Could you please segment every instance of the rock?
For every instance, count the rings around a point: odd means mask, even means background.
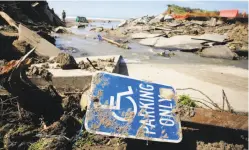
[[[55,58],[55,62],[60,64],[60,67],[63,69],[77,69],[78,67],[78,66],[73,56],[70,55],[65,53],[59,53],[59,55]]]
[[[219,45],[220,46],[215,46],[208,48],[204,49],[201,53],[200,55],[203,57],[217,58],[226,59],[231,59],[229,60],[237,59],[237,57],[238,57],[236,53],[232,52],[227,46]]]
[[[136,33],[131,35],[131,38],[134,39],[138,39],[151,38],[158,37],[163,35],[165,34],[154,34],[139,32],[141,33]]]
[[[71,33],[71,31],[68,31],[70,30],[64,27],[60,26],[54,29],[55,34],[56,33]]]
[[[122,27],[126,25],[127,24],[127,20],[123,20],[118,26],[118,27]]]
[[[164,20],[164,16],[165,15],[161,14],[155,17],[155,18],[150,20],[149,23],[150,24],[158,23],[159,22],[163,22]]]

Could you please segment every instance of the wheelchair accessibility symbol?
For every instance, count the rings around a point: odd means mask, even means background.
[[[116,101],[115,98],[115,96],[110,96],[110,105],[107,107],[103,105],[102,104],[102,108],[107,109],[116,110],[120,110],[121,106],[121,102],[125,100],[124,98],[122,100],[122,97],[124,97],[129,100],[131,103],[133,107],[133,111],[134,117],[136,116],[137,112],[137,105],[135,101],[131,96],[133,93],[132,87],[130,86],[128,86],[128,91],[122,92],[117,93],[116,97]],[[127,122],[129,120],[125,119],[127,118],[121,117],[118,115],[113,111],[112,114],[113,117],[118,120],[123,122]]]

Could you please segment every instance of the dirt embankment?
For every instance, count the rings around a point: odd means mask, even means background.
[[[174,18],[174,15],[162,14],[156,16],[145,16],[138,18],[126,20],[120,23],[116,29],[109,29],[95,30],[95,32],[100,32],[111,39],[118,40],[128,41],[128,45],[131,40],[138,42],[142,45],[151,46],[152,48],[159,49],[169,50],[171,51],[178,50],[186,52],[197,52],[197,54],[203,57],[207,57],[225,59],[231,59],[235,60],[240,59],[248,59],[248,18],[236,18],[232,19],[224,18],[218,16],[212,17],[207,16],[197,17],[191,17],[184,19],[178,19]]]
[[[18,24],[22,24],[24,25],[54,45],[55,43],[55,38],[50,35],[53,28],[57,26],[64,26],[64,23],[60,19],[54,12],[53,10],[49,8],[47,1],[31,1],[21,2],[13,1],[9,2],[5,1],[0,3],[0,44],[1,48],[0,53],[0,59],[12,60],[13,59],[19,59],[23,55],[27,53],[32,47],[27,41],[18,41],[19,36],[18,29]],[[14,24],[10,24],[9,19],[14,20]]]
[[[4,1],[0,2],[0,11],[2,11],[6,13],[17,22],[22,23],[26,25],[31,25],[35,27],[40,25],[43,24],[55,26],[63,26],[64,24],[60,19],[54,12],[53,10],[49,8],[48,3],[45,1],[29,1],[23,2],[13,1],[5,2],[7,1]],[[1,18],[0,21],[0,25],[4,23],[4,22]]]

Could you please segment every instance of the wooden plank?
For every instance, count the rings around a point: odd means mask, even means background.
[[[221,127],[235,129],[243,130],[247,130],[248,132],[248,116],[244,115],[240,115],[232,113],[227,112],[223,112],[212,110],[205,109],[201,108],[195,108],[190,113],[188,112],[187,114],[193,114],[191,115],[182,115],[187,113],[181,110],[181,121],[190,122],[195,123],[208,125]]]
[[[4,19],[5,19],[8,24],[16,28],[17,30],[18,28],[16,22],[10,17],[9,16],[9,15],[2,11],[0,11],[0,16]]]

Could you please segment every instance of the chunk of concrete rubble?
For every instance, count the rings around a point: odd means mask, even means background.
[[[154,18],[155,17],[147,16],[143,16],[143,17],[135,19],[135,20],[131,22],[133,25],[142,24],[146,24]]]
[[[131,38],[134,39],[138,39],[151,38],[158,37],[164,35],[166,35],[161,33],[162,34],[155,34],[140,32],[140,33],[136,33],[131,35]]]
[[[159,15],[149,21],[149,24],[158,23],[159,22],[163,22],[164,20],[164,15],[162,14]]]
[[[122,27],[126,25],[127,24],[127,20],[123,20],[118,26],[118,27]]]
[[[60,53],[60,49],[59,49],[43,38],[33,31],[32,31],[26,27],[21,24],[19,24],[19,39],[17,40],[24,41],[25,41],[30,44],[34,47],[36,47],[35,52],[39,55],[53,57],[51,56],[56,56]]]
[[[222,35],[214,33],[215,34],[205,34],[198,37],[193,37],[192,39],[198,40],[202,40],[216,42],[221,42],[219,43],[224,42],[225,39],[227,39],[227,36],[226,35]]]
[[[51,63],[53,64],[49,64],[49,68],[47,69],[52,75],[52,81],[51,81],[54,86],[61,89],[71,88],[80,89],[85,89],[89,88],[91,84],[92,76],[95,72],[100,70],[90,71],[86,69],[76,69],[64,70],[60,68],[55,68],[57,65],[57,63]],[[119,71],[119,66],[121,59],[120,60],[121,55],[111,55],[109,56],[99,56],[83,57],[75,58],[76,63],[80,63],[82,61],[87,62],[87,58],[93,62],[93,61],[97,61],[99,59],[104,60],[113,61],[113,65],[111,66],[105,66],[108,68],[108,72],[114,73],[118,73]],[[37,77],[31,77],[30,80],[35,84],[40,86],[44,86],[48,84],[47,83],[43,78]],[[39,64],[33,64],[32,66],[42,67],[45,64],[43,63]],[[50,58],[53,59],[55,58]]]
[[[55,34],[56,33],[73,33],[68,29],[64,27],[60,26],[54,29]]]
[[[183,50],[188,51],[197,50],[202,48],[202,44],[200,44],[206,42],[202,40],[196,40],[190,39],[196,36],[180,35],[182,36],[176,36],[169,38],[160,37],[156,38],[150,38],[144,39],[139,42],[140,44],[149,46],[153,46],[157,48],[161,48],[171,50]]]
[[[63,69],[77,69],[78,67],[78,66],[73,56],[70,55],[66,53],[61,53],[56,57],[54,59],[56,63],[59,63],[60,67]]]
[[[165,15],[164,17],[164,21],[174,20],[172,19],[174,18],[170,15]]]
[[[238,57],[236,53],[232,52],[227,46],[221,45],[216,45],[218,46],[214,46],[209,48],[204,49],[201,53],[200,56],[204,57],[215,58],[227,59],[234,60],[232,59],[237,59],[237,57]]]
[[[211,18],[208,25],[211,26],[216,26],[217,22],[217,19],[215,18]]]

